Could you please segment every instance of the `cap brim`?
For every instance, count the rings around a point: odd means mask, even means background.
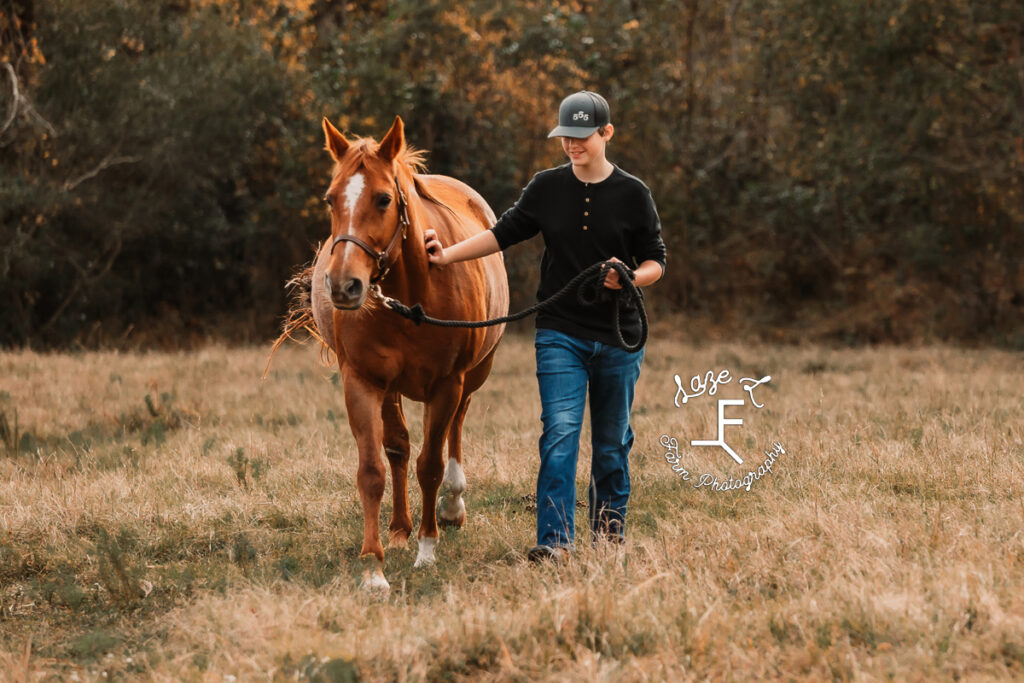
[[[599,127],[584,127],[558,126],[548,134],[547,138],[559,137],[587,138],[599,129]]]

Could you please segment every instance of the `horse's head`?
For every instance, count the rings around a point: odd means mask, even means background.
[[[401,188],[402,175],[411,159],[414,164],[419,158],[406,150],[403,121],[397,116],[391,128],[379,144],[368,138],[349,141],[325,117],[323,121],[327,150],[335,161],[332,180],[324,198],[330,206],[331,224],[331,256],[324,278],[324,286],[334,306],[339,309],[358,309],[364,304],[370,285],[380,281],[400,256],[408,225],[407,205],[404,192]]]

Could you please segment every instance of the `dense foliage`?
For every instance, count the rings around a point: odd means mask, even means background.
[[[667,278],[651,292],[659,313],[677,311],[723,324],[856,341],[949,338],[1024,345],[1024,11],[1017,0],[822,1],[771,0],[616,2],[376,0],[357,4],[332,0],[0,0],[0,344],[180,343],[191,335],[259,339],[270,335],[284,307],[283,281],[328,229],[318,201],[328,169],[318,126],[324,113],[349,132],[380,137],[396,113],[404,116],[410,141],[428,150],[431,171],[457,176],[480,190],[500,214],[534,172],[560,161],[560,146],[544,139],[560,97],[584,86],[604,93],[613,106],[612,159],[652,186],[671,255]],[[515,306],[531,300],[539,244],[508,253]]]

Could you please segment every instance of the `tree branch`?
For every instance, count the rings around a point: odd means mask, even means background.
[[[21,98],[18,86],[18,81],[16,73],[12,65],[8,62],[4,62],[3,66],[10,76],[12,92],[12,103],[10,112],[8,118],[0,129],[0,136],[2,136],[12,124],[16,116]]]
[[[11,63],[4,61],[3,66],[10,76],[12,88],[12,106],[7,120],[0,129],[0,135],[4,134],[13,123],[19,111],[23,111],[44,128],[53,137],[58,136],[55,128],[35,110],[30,100],[23,95],[19,89],[17,75]]]
[[[51,137],[57,137],[57,132],[54,126],[50,123],[38,113],[30,101],[22,95],[21,100],[22,104],[26,112],[38,122],[48,132]]]
[[[135,156],[125,157],[114,157],[108,154],[96,167],[84,174],[72,180],[65,181],[63,188],[64,192],[69,192],[73,190],[82,183],[95,177],[104,170],[113,166],[131,163],[136,163],[142,160],[142,157]]]
[[[123,243],[120,234],[117,233],[112,247],[105,263],[93,273],[89,273],[86,269],[81,268],[73,259],[68,259],[74,268],[78,271],[80,275],[65,298],[39,330],[46,331],[57,321],[66,309],[77,297],[80,292],[99,281],[109,273],[121,252]]]

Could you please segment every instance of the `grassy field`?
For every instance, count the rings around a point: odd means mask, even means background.
[[[388,553],[385,569],[393,591],[383,598],[359,591],[361,510],[354,483],[355,454],[334,367],[321,365],[315,347],[286,347],[276,356],[266,381],[260,382],[268,348],[213,348],[191,353],[0,353],[0,679],[9,680],[135,678],[205,680],[487,680],[1018,679],[1024,675],[1024,371],[1020,354],[939,347],[842,350],[730,344],[693,345],[665,329],[650,343],[637,397],[628,542],[621,550],[586,543],[584,508],[578,508],[577,557],[569,566],[531,566],[523,555],[534,539],[536,451],[539,412],[530,339],[507,336],[488,384],[476,396],[466,428],[467,524],[463,530],[442,532],[436,567],[414,571],[415,546]],[[727,409],[746,424],[726,427],[726,438],[746,461],[742,468],[717,449],[689,447],[688,440],[714,438],[717,398],[745,398],[737,379],[771,374],[771,382],[755,390],[762,409],[747,405]],[[692,486],[700,472],[727,479],[757,468],[775,441],[785,447],[772,469],[747,490],[718,491]],[[734,382],[676,408],[674,378],[729,369]],[[661,435],[677,437],[688,482],[665,460]],[[585,492],[590,456],[585,434],[578,484]],[[408,405],[414,442],[420,439],[420,406]],[[412,484],[414,520],[418,525],[419,490]],[[390,515],[390,486],[382,519]]]

